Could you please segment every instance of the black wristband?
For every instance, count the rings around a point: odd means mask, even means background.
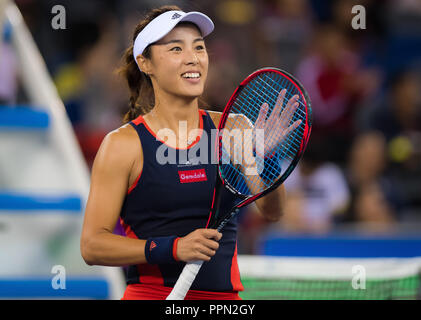
[[[177,238],[176,236],[169,236],[165,237],[156,237],[148,238],[145,247],[145,255],[146,259],[149,264],[164,264],[173,263],[177,261],[173,251],[174,243]]]

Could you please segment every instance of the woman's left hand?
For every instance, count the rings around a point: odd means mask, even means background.
[[[298,95],[294,95],[288,102],[283,111],[281,112],[287,90],[283,88],[278,97],[275,106],[268,119],[266,119],[269,108],[267,103],[262,104],[258,117],[254,126],[254,130],[253,137],[255,137],[255,149],[258,157],[264,158],[264,157],[272,155],[275,150],[290,133],[300,126],[301,120],[296,121],[291,125],[289,125],[293,116],[299,105],[298,101],[299,97]],[[263,130],[261,135],[257,130]]]

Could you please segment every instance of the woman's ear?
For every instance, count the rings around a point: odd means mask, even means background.
[[[146,58],[142,55],[141,54],[137,56],[136,60],[139,67],[141,71],[149,75],[151,74],[151,71],[150,60]]]

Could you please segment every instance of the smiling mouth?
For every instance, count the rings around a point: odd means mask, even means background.
[[[202,75],[198,72],[189,72],[182,74],[181,77],[187,79],[199,79],[201,76]]]

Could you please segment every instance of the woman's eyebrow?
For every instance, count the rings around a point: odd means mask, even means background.
[[[175,43],[184,43],[184,41],[182,40],[176,39],[172,39],[174,40],[170,40],[165,42],[158,42],[157,44],[161,45],[165,45]],[[201,37],[199,38],[195,38],[197,39],[193,40],[193,43],[200,42],[198,41],[203,41],[205,40]]]

